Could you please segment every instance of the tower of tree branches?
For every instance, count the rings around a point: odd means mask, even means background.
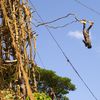
[[[33,91],[37,91],[37,86],[35,77],[34,66],[35,68],[34,60],[32,55],[33,55],[32,51],[35,51],[36,47],[35,34],[34,30],[33,32],[31,26],[30,22],[31,20],[31,15],[30,8],[28,4],[28,0],[0,0],[0,87],[3,88],[9,84],[6,85],[4,82],[7,80],[7,81],[10,85],[10,83],[16,80],[22,79],[24,80],[24,84],[26,88],[27,94],[30,98],[31,100],[35,100],[32,95],[32,92],[31,87],[29,83],[29,81],[32,77],[34,84],[33,88],[34,87]],[[10,81],[6,79],[9,77],[11,77],[12,75],[12,79]],[[30,74],[31,72],[31,76]]]

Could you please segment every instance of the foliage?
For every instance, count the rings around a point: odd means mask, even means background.
[[[5,90],[0,91],[0,96],[2,100],[15,100],[15,98],[18,100],[22,99],[21,98],[21,96],[15,95],[16,94],[12,91],[7,89]],[[34,96],[36,100],[51,100],[51,98],[47,95],[44,93],[33,93],[33,97]],[[26,98],[26,100],[30,100],[28,95]],[[1,96],[1,94],[2,94],[2,95]]]
[[[71,83],[71,79],[70,79],[66,77],[61,77],[57,75],[56,74],[54,71],[50,70],[43,69],[39,67],[37,67],[37,72],[39,73],[36,74],[37,76],[38,77],[39,74],[40,78],[40,79],[38,78],[36,79],[38,79],[40,80],[36,80],[38,81],[38,90],[40,91],[47,92],[48,94],[48,90],[51,88],[52,88],[57,98],[60,97],[64,97],[65,98],[64,94],[65,95],[69,93],[69,91],[74,91],[75,89],[75,85]],[[65,100],[67,100],[66,98]]]
[[[0,96],[1,100],[15,100],[15,98],[18,100],[20,100],[21,97],[19,95],[15,95],[14,91],[7,89],[3,89],[5,90],[0,90]]]
[[[51,98],[44,93],[34,93],[33,95],[36,99],[37,100],[51,100]],[[26,100],[29,100],[29,97],[27,97]]]

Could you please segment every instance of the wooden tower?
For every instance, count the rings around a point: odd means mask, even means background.
[[[0,83],[1,81],[0,85],[7,77],[8,74],[8,76],[14,73],[15,73],[16,80],[24,78],[22,79],[24,79],[27,92],[27,94],[30,98],[31,100],[35,100],[32,96],[32,91],[29,83],[30,77],[30,72],[33,78],[34,84],[34,91],[37,91],[37,86],[35,77],[34,66],[35,68],[34,60],[32,55],[33,55],[32,51],[33,51],[36,49],[35,44],[35,38],[34,40],[35,33],[36,32],[32,31],[31,24],[30,25],[31,19],[31,15],[30,8],[28,4],[28,0],[0,0]]]

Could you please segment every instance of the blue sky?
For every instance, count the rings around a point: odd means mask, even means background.
[[[64,28],[58,29],[50,29],[50,30],[64,51],[68,57],[89,87],[93,92],[98,99],[100,99],[100,91],[99,93],[100,87],[100,77],[99,79],[100,73],[100,27],[100,15],[95,13],[84,7],[80,5],[76,2],[73,0],[31,0],[35,6],[38,12],[41,16],[45,22],[53,20],[59,17],[61,17],[66,15],[69,13],[75,13],[78,18],[83,19],[92,20],[94,23],[94,25],[90,32],[91,34],[92,45],[92,49],[87,49],[84,45],[82,41],[82,24],[78,23],[74,23]],[[46,69],[50,69],[55,71],[58,75],[71,78],[73,84],[74,83],[76,86],[76,91],[72,92],[69,93],[68,96],[70,99],[71,100],[94,100],[94,99],[87,89],[76,74],[71,67],[66,61],[66,60],[46,29],[45,28],[44,26],[43,26],[36,28],[33,26],[33,28],[39,35],[37,39],[37,49],[45,66]],[[96,11],[100,11],[100,0],[82,0],[80,1],[92,8],[98,10]],[[75,19],[73,17],[69,17],[65,19],[64,19],[53,24],[51,25],[63,25]],[[36,57],[36,61],[38,65],[43,67],[38,57]],[[34,18],[36,19],[39,21],[40,21],[39,17],[34,13],[33,16],[33,20]]]

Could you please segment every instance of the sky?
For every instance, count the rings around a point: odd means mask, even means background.
[[[74,0],[31,0],[40,16],[43,18],[44,22],[51,21],[55,19],[66,15],[69,13],[73,13],[80,19],[84,19],[89,20],[94,22],[94,26],[91,28],[90,33],[92,43],[92,47],[91,49],[87,49],[82,41],[83,37],[82,32],[82,24],[78,22],[69,25],[63,28],[55,29],[53,29],[49,28],[53,35],[60,45],[63,50],[66,54],[81,76],[92,91],[97,98],[99,100],[100,98],[100,72],[100,24],[100,14],[95,13],[79,4]],[[70,100],[95,100],[88,90],[84,85],[72,68],[66,60],[59,49],[54,41],[44,26],[37,27],[32,26],[34,31],[36,31],[38,35],[37,40],[37,50],[40,56],[43,63],[43,65],[41,62],[38,56],[36,56],[36,63],[40,66],[44,68],[49,69],[54,71],[59,75],[61,76],[70,78],[72,83],[76,85],[76,90],[71,92],[66,96],[68,96]],[[81,0],[81,2],[92,8],[99,12],[100,10],[100,0]],[[73,15],[69,17],[58,21],[58,22],[50,24],[50,25],[54,26],[58,26],[66,24],[74,20]],[[32,20],[36,25],[37,23],[38,22],[36,21],[41,22],[40,18],[35,14],[37,13],[33,13],[33,16]],[[87,22],[87,26],[88,28],[88,24]]]

